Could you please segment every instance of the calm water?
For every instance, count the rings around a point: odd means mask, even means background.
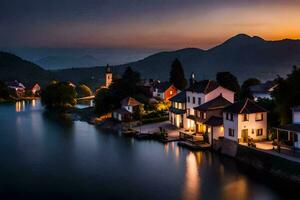
[[[16,104],[0,105],[0,191],[1,199],[10,199],[18,197],[22,200],[26,197],[44,199],[64,198],[107,199],[161,199],[165,200],[170,199],[260,199],[264,200],[271,199],[282,199],[288,193],[293,195],[281,186],[274,183],[266,182],[263,175],[257,177],[253,176],[240,167],[232,160],[208,153],[199,152],[195,153],[178,147],[175,142],[165,145],[152,141],[137,141],[131,138],[126,138],[117,133],[106,132],[84,122],[72,122],[66,117],[62,117],[58,120],[50,116],[42,109],[38,100],[29,103],[21,102]]]

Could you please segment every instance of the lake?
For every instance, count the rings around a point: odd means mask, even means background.
[[[139,141],[132,138],[123,137],[120,133],[105,131],[81,121],[72,122],[67,116],[54,117],[43,109],[39,101],[19,102],[15,104],[0,104],[0,156],[1,160],[0,175],[0,199],[52,199],[56,198],[75,199],[132,199],[136,200],[157,199],[186,199],[190,200],[203,199],[250,199],[269,200],[288,198],[298,193],[288,185],[278,185],[279,181],[269,181],[267,175],[254,173],[248,169],[237,164],[234,160],[207,152],[193,152],[177,146],[176,142],[164,144],[154,141]]]

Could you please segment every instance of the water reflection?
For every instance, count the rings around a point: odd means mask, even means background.
[[[196,163],[200,163],[202,153],[198,152],[195,153],[189,152],[186,158],[186,169],[184,186],[183,193],[183,199],[186,200],[194,200],[199,199],[200,187],[200,180],[198,168],[198,164]]]
[[[25,101],[17,101],[15,104],[16,112],[24,112],[25,110]]]
[[[36,100],[34,98],[32,101],[32,107],[35,108],[36,106]]]
[[[33,99],[34,100],[27,101],[23,100],[21,101],[17,101],[15,104],[15,111],[18,112],[25,112],[27,110],[32,110],[38,108],[40,105],[40,101]]]
[[[223,195],[225,200],[226,199],[247,199],[248,195],[249,197],[248,191],[248,187],[247,182],[245,178],[242,177],[230,182],[224,187]]]

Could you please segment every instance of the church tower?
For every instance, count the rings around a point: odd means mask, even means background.
[[[105,87],[108,88],[112,82],[112,77],[113,79],[112,75],[112,72],[110,67],[109,66],[109,65],[106,66],[105,77]]]

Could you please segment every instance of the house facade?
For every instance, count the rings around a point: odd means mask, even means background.
[[[155,97],[164,100],[168,100],[177,94],[178,90],[174,85],[168,82],[160,82],[155,85],[153,91],[153,97]]]
[[[212,139],[217,139],[224,136],[223,119],[223,109],[227,106],[232,104],[233,103],[229,101],[223,97],[221,92],[219,96],[199,106],[194,108],[195,112],[196,133],[205,134],[203,133],[208,133],[210,144],[212,141]]]
[[[41,90],[41,88],[39,84],[37,82],[36,85],[35,83],[31,89],[32,94],[34,95],[38,95]]]
[[[239,143],[247,143],[250,139],[254,141],[261,141],[267,139],[267,111],[263,108],[257,105],[256,103],[249,99],[245,99],[247,100],[237,102],[227,107],[223,111],[224,134],[224,138],[235,141]]]
[[[26,87],[20,82],[16,80],[8,82],[5,83],[9,89],[13,90],[16,94],[16,95],[20,96],[22,96],[26,93],[25,92]]]
[[[179,93],[175,96],[170,99],[171,103],[171,106],[169,110],[169,119],[171,123],[177,127],[182,128],[191,133],[203,134],[210,131],[213,124],[217,130],[221,130],[222,122],[220,125],[220,117],[222,120],[222,114],[221,110],[226,106],[234,102],[234,92],[220,86],[216,81],[210,80],[196,81],[193,73],[190,80],[189,87],[184,91]],[[204,124],[212,117],[214,117],[209,122],[209,124]],[[217,131],[214,132],[218,135]]]
[[[169,110],[169,119],[172,124],[179,128],[184,128],[184,120],[186,120],[186,93],[184,90],[173,97],[169,99],[171,103],[171,106]]]
[[[195,108],[199,107],[201,105],[211,101],[221,95],[223,99],[227,100],[229,102],[233,103],[234,101],[234,92],[227,89],[219,85],[216,81],[210,80],[196,81],[193,74],[192,75],[190,81],[190,85],[188,89],[186,91],[186,115],[187,115],[184,126],[185,129],[198,132],[204,132],[205,127],[203,123],[200,120],[199,122],[200,114],[197,118],[197,113],[195,112]]]
[[[135,119],[136,115],[143,111],[143,104],[131,97],[127,97],[120,102],[121,106],[122,107],[118,109],[114,111],[113,110],[112,117],[118,121],[129,122]]]

